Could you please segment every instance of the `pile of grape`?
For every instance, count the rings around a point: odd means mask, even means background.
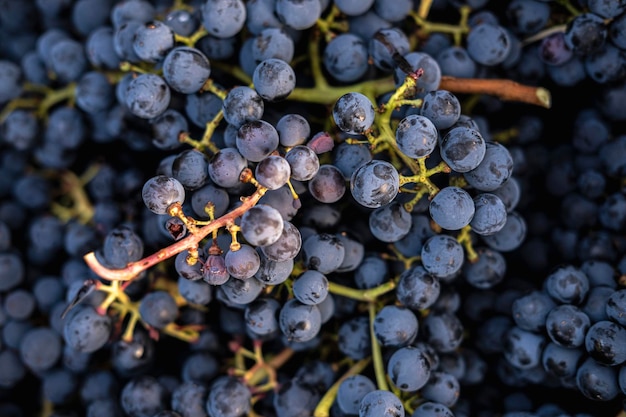
[[[0,417],[624,417],[626,413],[626,1],[597,0],[0,0]]]

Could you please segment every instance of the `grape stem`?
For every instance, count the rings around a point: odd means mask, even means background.
[[[267,188],[259,186],[255,192],[251,195],[242,199],[242,204],[223,216],[210,222],[205,226],[197,229],[195,233],[188,236],[138,261],[129,263],[125,268],[119,269],[111,269],[106,267],[99,262],[94,252],[87,253],[83,258],[87,265],[101,278],[111,281],[129,281],[134,279],[138,274],[159,263],[174,256],[183,251],[188,249],[197,247],[200,241],[206,237],[215,230],[230,224],[234,223],[234,219],[241,216],[257,203],[267,190]]]
[[[520,84],[511,80],[503,79],[471,79],[457,78],[443,75],[438,89],[448,90],[452,92],[461,94],[465,93],[472,94],[488,94],[493,95],[507,101],[517,101],[531,104],[546,108],[551,108],[551,96],[549,91],[542,87],[529,86]]]
[[[348,377],[360,374],[367,367],[371,361],[371,357],[368,357],[357,362],[336,381],[327,391],[319,402],[314,411],[313,417],[329,417],[332,404],[336,398],[339,387],[343,381],[347,379]]]

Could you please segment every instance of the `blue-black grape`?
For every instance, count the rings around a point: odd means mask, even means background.
[[[125,98],[125,103],[131,113],[140,118],[149,119],[156,117],[163,113],[169,107],[171,96],[170,90],[163,77],[155,74],[146,73],[139,75],[131,80],[126,91]]]
[[[615,368],[604,366],[597,362],[592,358],[586,358],[576,372],[576,386],[581,393],[587,398],[597,401],[609,401],[616,397],[620,391],[617,381],[617,374]]]
[[[339,169],[333,165],[329,164],[321,164],[314,176],[308,181],[308,189],[312,196],[318,201],[325,203],[334,203],[340,200],[346,192],[346,184],[343,175]]]
[[[481,193],[473,198],[475,208],[475,212],[473,217],[469,224],[473,231],[480,235],[489,235],[497,232],[503,228],[506,223],[507,215],[506,207],[502,201],[497,195],[490,193]]]
[[[295,298],[303,304],[308,305],[317,305],[324,301],[328,294],[329,290],[329,285],[327,277],[320,272],[313,270],[308,270],[301,274],[294,282],[292,287]]]
[[[245,123],[260,119],[263,115],[264,111],[264,102],[261,96],[253,89],[247,86],[236,86],[228,92],[223,101],[222,107],[225,120],[231,125],[238,128]]]
[[[372,234],[378,239],[384,242],[394,242],[399,240],[406,236],[409,232],[412,224],[412,216],[403,207],[399,202],[395,201],[385,206],[380,207],[371,212],[369,216],[369,227]]]
[[[444,229],[449,230],[458,230],[468,225],[472,220],[475,213],[475,207],[474,202],[469,193],[460,187],[452,186],[448,186],[441,189],[430,202],[429,209],[430,215],[435,222]]]
[[[245,280],[254,276],[260,266],[260,259],[258,254],[252,246],[245,244],[241,244],[240,248],[235,251],[229,250],[225,255],[225,265],[227,270],[231,277]]]
[[[185,94],[190,94],[197,93],[204,85],[209,78],[211,72],[211,68],[209,60],[201,51],[195,48],[184,46],[178,46],[168,51],[163,60],[163,77],[169,86],[175,91]]]
[[[414,312],[406,307],[390,305],[386,305],[376,315],[374,319],[373,326],[374,333],[381,346],[398,347],[403,347],[412,343],[417,336],[419,327],[417,318]]]
[[[361,374],[349,376],[342,381],[341,382],[338,388],[336,402],[340,410],[344,413],[350,415],[357,415],[359,410],[359,406],[362,398],[368,393],[376,390],[376,386],[369,377]]]
[[[511,41],[509,33],[501,26],[493,23],[486,22],[478,24],[471,29],[467,37],[467,50],[469,55],[478,63],[487,66],[494,66],[503,62],[507,57],[511,50]]]
[[[243,157],[252,162],[258,162],[270,155],[279,146],[279,139],[278,134],[273,125],[263,120],[255,120],[244,124],[238,130],[236,138],[236,146]]]
[[[422,248],[421,255],[423,267],[431,274],[439,278],[444,279],[453,276],[460,270],[464,262],[464,254],[462,246],[457,240],[450,236],[446,235],[435,235],[426,240]]]
[[[588,316],[576,306],[569,304],[562,304],[553,308],[548,314],[546,318],[546,326],[547,334],[554,343],[560,346],[568,348],[576,348],[582,346],[585,340],[585,336],[591,324]]]
[[[146,62],[155,63],[162,61],[166,55],[174,46],[175,41],[174,37],[174,33],[172,29],[162,21],[158,20],[153,20],[139,27],[135,32],[133,43],[133,48],[139,59]]]
[[[254,246],[263,246],[270,245],[278,240],[282,235],[284,224],[281,214],[273,207],[263,204],[258,204],[243,214],[240,222],[241,232],[248,243]]]
[[[334,235],[326,233],[318,233],[310,236],[305,239],[302,246],[302,258],[307,268],[318,271],[323,274],[331,273],[339,268],[343,262],[345,255],[345,248],[342,242]]]
[[[402,153],[412,158],[421,158],[430,155],[434,150],[438,141],[439,134],[436,127],[430,119],[425,116],[412,114],[407,116],[401,120],[396,129],[395,137],[398,147]]]
[[[360,166],[352,175],[350,179],[350,188],[352,195],[358,203],[366,207],[375,208],[388,204],[395,198],[399,191],[400,185],[398,172],[392,164],[388,162],[380,160],[373,160]]]
[[[405,415],[405,411],[401,401],[395,394],[390,391],[382,390],[374,390],[364,395],[359,406],[359,417],[401,417]]]
[[[286,159],[279,155],[270,155],[262,160],[256,165],[255,172],[255,178],[259,183],[261,185],[271,190],[275,190],[280,188],[286,184],[291,175],[291,165]]]
[[[458,126],[450,129],[440,141],[440,151],[442,159],[449,165],[451,169],[457,172],[465,173],[478,168],[485,156],[487,148],[485,141],[479,131],[475,129],[463,126]]]
[[[151,292],[143,297],[139,306],[139,312],[142,319],[149,325],[158,329],[164,328],[169,324],[174,322],[179,313],[177,303],[169,292],[161,290]]]
[[[349,33],[343,33],[333,38],[326,46],[323,57],[323,63],[325,68],[332,77],[339,81],[347,83],[359,80],[367,71],[369,66],[368,59],[368,52],[366,44],[359,36]]]
[[[363,94],[355,92],[351,92],[340,97],[336,102],[333,108],[333,118],[338,128],[344,132],[352,134],[361,134],[365,132],[370,128],[374,121],[375,115],[375,110],[370,100]]]
[[[395,387],[404,392],[410,392],[418,390],[424,386],[429,381],[431,370],[431,363],[427,355],[421,348],[413,346],[407,346],[398,349],[391,355],[387,364],[387,373]]]
[[[208,0],[203,3],[201,9],[202,23],[207,32],[213,36],[220,38],[229,38],[234,36],[242,30],[245,24],[247,14],[245,5],[242,0]]]
[[[291,93],[295,87],[296,83],[296,75],[289,63],[277,58],[268,58],[257,65],[253,73],[253,82],[254,88],[263,99],[271,102],[275,102],[285,100]]]
[[[317,155],[310,147],[303,145],[295,145],[286,153],[285,158],[290,167],[291,177],[297,181],[305,181],[310,180],[315,177],[320,168],[320,163]]]
[[[275,4],[275,12],[281,22],[290,27],[297,30],[303,30],[312,27],[320,16],[322,11],[320,0],[277,0]]]
[[[319,308],[315,305],[302,304],[298,299],[291,299],[284,304],[280,310],[279,317],[279,325],[280,329],[287,338],[289,340],[297,342],[305,342],[313,339],[319,332],[321,328],[321,314]]]
[[[77,351],[84,352],[93,352],[101,348],[108,342],[112,328],[112,319],[108,316],[98,314],[93,306],[85,304],[81,304],[71,309],[65,320],[63,331],[64,339],[68,346]]]

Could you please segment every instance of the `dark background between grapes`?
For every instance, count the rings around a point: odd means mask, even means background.
[[[552,92],[552,109],[544,109],[525,104],[505,102],[488,97],[475,107],[473,114],[482,114],[487,117],[493,132],[507,129],[516,123],[521,115],[538,115],[543,119],[544,127],[541,143],[549,152],[571,141],[574,117],[581,109],[593,107],[601,87],[588,79],[579,84],[576,88],[562,88],[551,82],[547,76],[536,83],[547,88]],[[119,170],[133,167],[141,169],[146,179],[153,175],[161,159],[170,154],[150,146],[140,151],[131,149],[121,139],[111,143],[101,144],[88,141],[80,149],[72,170],[79,173],[95,162],[104,162]],[[585,412],[598,416],[615,416],[622,407],[622,397],[610,402],[595,402],[586,399],[576,391],[528,385],[520,389],[534,399],[541,398],[549,402],[553,401],[563,407],[569,412]],[[538,170],[530,175],[529,187],[523,188],[524,196],[519,211],[524,215],[542,211],[550,219],[560,219],[561,199],[550,195],[545,188],[546,171]],[[463,387],[461,395],[478,404],[484,404],[493,410],[493,404],[499,404],[507,393],[519,391],[516,387],[505,387],[493,371],[497,366],[498,355],[488,362],[490,370],[484,382],[476,387]],[[557,250],[553,248],[548,257],[550,261],[547,268],[540,270],[529,269],[527,264],[517,252],[505,253],[507,261],[507,277],[522,278],[538,286],[557,265],[564,263]],[[157,345],[157,369],[165,374],[178,375],[188,346],[184,342],[164,336]],[[10,390],[0,390],[0,400],[5,398],[24,406],[35,416],[39,410],[39,379],[29,373],[18,386]],[[264,120],[273,121],[272,115],[278,117],[283,109],[289,107],[291,112],[309,115],[313,131],[321,130],[323,126],[312,122],[327,117],[327,110],[321,106],[288,102],[273,104],[267,107]],[[352,212],[367,210],[346,205],[350,213],[344,213],[344,230],[372,243],[371,236],[363,235],[367,230],[365,216],[351,216]],[[119,201],[129,209],[127,213],[139,215],[143,207],[138,194],[134,201]],[[305,77],[306,63],[295,68],[298,75],[298,86],[310,83]],[[214,70],[212,77],[226,85],[241,84]],[[65,259],[61,258],[45,266],[46,272],[57,273]],[[612,136],[624,133],[626,124],[622,122],[611,122]],[[106,352],[96,352],[92,361],[106,368],[107,356]],[[28,250],[25,235],[15,234],[15,245],[24,251]],[[507,2],[490,1],[490,9],[500,15]],[[175,108],[184,106],[182,97],[173,92],[171,107]],[[190,124],[192,136],[198,137],[202,132]],[[294,367],[303,362],[295,358],[287,364]],[[295,49],[301,51],[306,47],[304,38]],[[462,294],[472,289],[461,283]],[[144,253],[150,253],[158,248],[147,246]],[[314,352],[298,354],[313,359]],[[449,20],[434,14],[432,20]],[[338,322],[332,321],[324,326],[338,326]],[[379,251],[385,251],[386,245],[378,244]],[[228,340],[223,340],[224,354],[228,355],[225,347]],[[474,330],[470,324],[467,330],[471,335]],[[303,203],[306,208],[307,196],[303,196]],[[526,154],[527,159],[533,158],[533,154]],[[467,97],[459,95],[461,102]],[[490,103],[498,108],[494,112]],[[367,247],[373,251],[377,245]],[[618,185],[609,182],[614,188]],[[614,190],[608,189],[607,194]]]

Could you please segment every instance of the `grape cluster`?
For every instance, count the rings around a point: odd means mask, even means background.
[[[0,417],[64,417],[470,417],[620,416],[626,412],[626,131],[626,3],[594,0],[357,0],[0,0]]]

